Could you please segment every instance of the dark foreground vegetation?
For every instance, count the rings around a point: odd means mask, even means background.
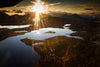
[[[34,46],[35,50],[41,55],[41,59],[37,65],[35,66],[40,67],[67,67],[65,66],[70,67],[98,67],[100,66],[99,62],[100,64],[100,56],[99,58],[100,54],[99,53],[100,49],[100,45],[96,45],[95,43],[90,42],[86,40],[82,40],[73,38],[68,38],[64,36],[56,36],[58,37],[54,37],[41,41],[38,42],[44,42],[42,43],[44,44],[36,45]],[[28,40],[24,39],[26,40],[22,40],[23,42],[27,44],[27,45],[32,44],[37,42],[36,40],[30,40],[26,39]]]

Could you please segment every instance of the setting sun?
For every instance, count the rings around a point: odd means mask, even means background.
[[[36,12],[34,20],[35,24],[34,22],[34,25],[37,29],[39,26],[40,21],[41,17],[40,18],[41,13],[43,13],[47,12],[47,5],[45,5],[45,3],[40,0],[36,0],[36,2],[34,2],[34,5],[32,9],[33,9],[33,12]]]
[[[34,11],[39,12],[44,12],[44,8],[43,4],[40,0],[36,0],[35,6],[34,7]]]

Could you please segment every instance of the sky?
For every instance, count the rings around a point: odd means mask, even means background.
[[[93,14],[100,14],[100,6],[99,8],[100,4],[99,5],[100,1],[100,0],[41,0],[44,1],[49,4],[52,4],[59,3],[55,5],[49,7],[49,8],[52,12],[53,10],[56,11],[66,12],[73,13],[79,13],[79,14],[83,13],[84,15],[84,13]],[[35,1],[33,0],[25,0],[20,3],[17,5],[31,5],[30,1]]]
[[[56,6],[54,7],[57,7],[58,11],[59,10],[63,9],[61,10],[64,11],[74,13],[74,12],[77,13],[84,13],[97,14],[99,13],[100,15],[100,0],[47,0],[53,3],[54,2],[58,2],[62,3],[57,6],[59,7]],[[59,9],[59,8],[60,8],[61,9]]]
[[[52,6],[49,6],[49,10],[52,11],[66,12],[71,13],[85,14],[100,14],[100,6],[99,8],[100,4],[99,5],[100,1],[100,0],[41,0],[43,1],[50,5],[52,4]],[[26,6],[30,6],[34,5],[30,2],[35,0],[23,0],[23,1],[16,5],[17,6],[22,6],[22,7]]]

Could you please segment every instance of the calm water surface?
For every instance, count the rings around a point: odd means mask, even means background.
[[[22,43],[21,39],[29,38],[28,39],[40,40],[44,40],[52,37],[59,36],[63,36],[75,38],[79,38],[82,39],[81,37],[75,36],[70,36],[70,34],[74,33],[77,31],[73,31],[66,26],[70,26],[70,24],[66,24],[66,25],[62,27],[64,28],[51,28],[53,27],[46,28],[42,28],[38,30],[34,30],[29,32],[24,31],[26,30],[22,31],[14,31],[17,32],[27,32],[23,35],[20,35],[9,37],[1,41],[0,40],[0,45],[2,45],[6,48],[4,49],[2,49],[2,53],[6,56],[6,54],[8,51],[10,55],[9,58],[12,60],[6,59],[7,62],[4,62],[7,64],[8,62],[8,65],[14,63],[16,66],[16,64],[19,65],[22,64],[22,65],[22,66],[26,65],[28,66],[36,64],[40,59],[41,57],[34,49],[33,47],[29,46],[27,46],[23,41]],[[12,26],[8,26],[10,25],[6,26],[0,26],[0,28],[4,28],[13,29],[20,28],[18,29],[22,28],[29,27],[29,25]],[[42,42],[37,42],[39,43],[32,44],[34,45],[43,44]],[[46,33],[51,31],[51,32],[55,32],[53,33]],[[23,64],[21,63],[26,63],[28,64]],[[5,51],[6,49],[6,52]]]

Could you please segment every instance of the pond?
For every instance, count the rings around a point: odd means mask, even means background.
[[[29,32],[24,31],[26,30],[22,31],[14,31],[17,32],[25,32],[25,34],[21,35],[12,36],[5,39],[1,41],[0,40],[0,45],[3,45],[4,49],[2,49],[2,53],[1,56],[3,53],[6,57],[6,53],[9,52],[9,56],[10,60],[7,58],[6,60],[8,65],[11,63],[15,63],[13,64],[17,65],[15,64],[20,65],[20,63],[24,63],[28,66],[29,65],[33,65],[37,63],[40,59],[42,57],[33,49],[35,48],[27,45],[23,42],[21,40],[26,38],[30,39],[39,40],[43,40],[57,36],[64,36],[69,37],[82,39],[82,37],[76,36],[71,36],[70,34],[74,33],[77,31],[73,31],[66,26],[70,26],[72,24],[64,24],[66,25],[61,27],[63,28],[55,28],[51,27],[47,28],[41,28],[38,30],[33,30]],[[16,28],[20,29],[21,28],[29,27],[31,25],[21,25],[17,26],[15,25],[9,26],[9,25],[7,26],[0,26],[0,28],[16,29]],[[37,42],[39,43],[35,43],[32,45],[44,44],[41,42]],[[5,58],[4,56],[0,58]],[[24,64],[22,64],[23,67]]]

